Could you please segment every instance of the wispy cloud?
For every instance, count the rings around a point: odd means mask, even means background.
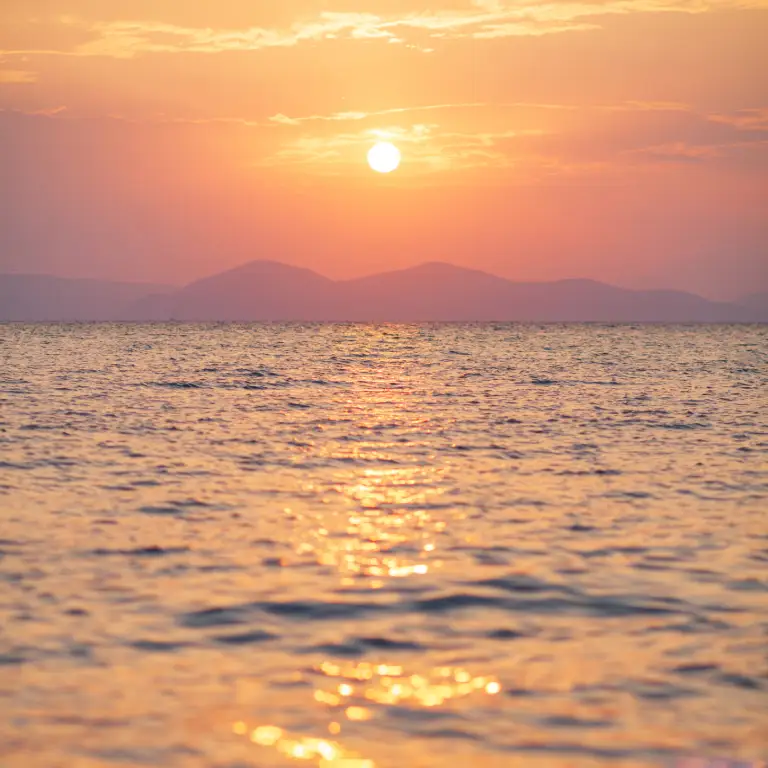
[[[43,108],[34,110],[12,109],[0,108],[0,113],[30,117],[44,117],[48,118],[59,117],[66,117],[67,107],[63,106],[57,106],[55,107]]]
[[[575,108],[556,104],[512,103],[464,102],[462,103],[449,103],[392,108],[374,111],[347,111],[331,113],[326,115],[309,115],[297,117],[292,117],[279,113],[270,117],[269,121],[277,124],[291,126],[298,126],[305,123],[318,121],[325,122],[340,122],[357,121],[393,115],[420,112],[451,110],[480,109],[489,109],[498,110],[508,108],[519,108],[565,110]]]
[[[102,56],[126,58],[155,53],[216,53],[228,51],[254,51],[271,48],[290,47],[304,43],[339,39],[396,43],[429,52],[443,39],[469,38],[478,40],[522,36],[538,36],[592,30],[600,27],[602,17],[642,13],[700,13],[725,8],[768,7],[766,0],[713,0],[703,3],[698,0],[609,0],[597,1],[545,0],[524,4],[499,0],[473,0],[464,8],[384,15],[378,13],[325,11],[315,17],[281,27],[206,28],[181,25],[155,19],[96,21],[66,16],[59,19],[60,25],[78,30],[91,36],[90,40],[70,48],[5,51],[5,53],[59,53],[82,56]]]
[[[658,162],[698,162],[723,156],[723,148],[716,145],[694,145],[681,141],[658,145],[629,150],[624,154],[628,156],[648,160],[654,160]]]
[[[697,144],[680,141],[635,149],[626,151],[625,156],[645,161],[669,163],[674,162],[685,163],[706,161],[725,158],[736,151],[764,152],[768,147],[768,139],[748,141],[732,141],[714,144]]]
[[[600,25],[595,23],[577,23],[549,22],[534,20],[523,20],[502,23],[488,26],[474,33],[473,37],[480,39],[488,39],[508,37],[531,36],[541,36],[569,32],[600,29]]]
[[[0,84],[32,84],[38,82],[38,76],[36,72],[24,70],[8,69],[6,70],[0,69]]]
[[[629,111],[642,112],[693,112],[691,105],[679,102],[655,101],[647,101],[629,100],[616,104],[604,105],[597,108],[608,111],[625,112]]]
[[[353,110],[300,116],[290,116],[278,113],[268,118],[269,122],[285,126],[299,126],[306,123],[317,122],[352,122],[401,114],[437,111],[482,110],[537,110],[615,112],[693,112],[690,105],[678,102],[664,102],[634,101],[630,100],[613,104],[579,105],[527,102],[466,102],[417,105],[372,111],[357,111]],[[742,113],[731,116],[727,115],[712,117],[723,122],[728,122],[732,119],[748,121],[758,119],[749,114],[739,117]],[[746,112],[760,114],[761,110],[747,110]],[[768,120],[768,110],[761,119]]]
[[[170,52],[211,53],[256,50],[267,48],[295,46],[301,42],[335,38],[342,35],[357,39],[396,39],[396,35],[384,25],[379,16],[363,13],[338,13],[324,12],[314,21],[296,24],[286,30],[255,27],[240,29],[220,29],[185,27],[161,22],[125,21],[96,23],[88,27],[96,38],[79,46],[75,52],[81,55],[98,55],[129,58],[142,53],[166,53]]]
[[[710,121],[726,124],[740,130],[761,131],[768,131],[768,108],[754,108],[752,109],[744,109],[728,114],[714,114],[709,117]]]
[[[278,150],[264,162],[271,165],[302,165],[308,172],[335,173],[359,161],[366,147],[376,140],[388,139],[404,146],[408,169],[417,173],[485,168],[501,172],[514,168],[549,176],[563,173],[610,173],[629,165],[724,160],[738,152],[762,152],[766,145],[760,134],[762,122],[768,111],[750,110],[721,115],[700,114],[689,105],[675,102],[634,102],[586,106],[511,104],[505,106],[524,108],[525,121],[516,120],[513,113],[501,120],[498,111],[506,105],[494,105],[486,117],[474,116],[470,123],[449,112],[453,110],[489,108],[486,103],[462,104],[439,104],[374,112],[345,112],[298,117],[274,116],[271,121],[287,129]],[[382,117],[442,110],[448,113],[440,122],[382,125]],[[568,121],[546,119],[536,120],[536,110],[568,110]],[[369,119],[369,128],[333,132],[332,124],[357,123]],[[318,124],[308,134],[309,126],[317,120]],[[755,129],[750,137],[747,129]]]
[[[615,104],[583,105],[512,103],[499,105],[483,102],[431,104],[367,112],[362,110],[298,116],[275,115],[268,119],[250,119],[235,117],[168,117],[134,118],[113,114],[107,119],[124,122],[237,127],[249,130],[249,146],[260,147],[249,162],[274,169],[291,168],[311,176],[353,174],[362,167],[367,149],[377,140],[392,140],[404,150],[403,177],[481,171],[500,180],[511,173],[531,178],[610,176],[632,167],[692,163],[756,160],[765,156],[768,108],[710,114],[697,112],[692,106],[675,102],[628,101]],[[15,113],[51,119],[77,120],[83,118],[62,106]],[[478,114],[460,114],[474,109]]]
[[[417,123],[406,126],[392,125],[356,131],[347,131],[325,136],[301,136],[285,141],[279,150],[264,160],[264,164],[272,166],[299,165],[319,173],[337,172],[345,167],[358,166],[365,152],[374,142],[382,140],[391,141],[402,147],[407,158],[404,167],[405,171],[419,174],[449,170],[455,171],[490,166],[497,168],[508,167],[511,163],[510,154],[498,146],[502,140],[511,140],[517,137],[541,135],[539,130],[513,130],[469,132],[446,130],[438,124]]]

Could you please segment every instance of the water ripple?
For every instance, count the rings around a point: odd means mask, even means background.
[[[768,508],[767,329],[758,327],[275,324],[0,326],[4,360],[0,398],[0,627],[0,763],[11,768],[125,765],[183,768],[312,765],[324,768],[633,766],[682,766],[687,758],[757,761],[768,753],[764,714],[768,705],[766,512]]]

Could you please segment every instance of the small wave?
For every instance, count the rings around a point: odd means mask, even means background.
[[[177,389],[197,389],[204,388],[206,385],[200,382],[184,381],[176,381],[172,382],[150,382],[149,386],[153,386]]]
[[[245,375],[260,378],[268,377],[272,378],[281,376],[278,373],[268,368],[237,368],[234,372],[241,375]]]
[[[611,720],[578,718],[573,716],[559,715],[554,716],[546,716],[538,719],[539,724],[546,727],[557,728],[599,728],[612,727],[615,723]]]
[[[762,592],[768,592],[768,582],[762,581],[754,578],[745,579],[732,581],[727,583],[726,588],[730,590],[737,591]]]
[[[629,499],[634,499],[638,500],[651,499],[653,498],[653,494],[643,491],[615,491],[602,494],[602,498]]]
[[[510,598],[470,593],[459,593],[418,601],[411,604],[411,609],[428,613],[444,613],[463,609],[488,608],[517,613],[549,614],[554,613],[583,615],[607,618],[616,618],[630,616],[661,616],[692,612],[693,608],[671,598],[640,598],[628,595],[617,595],[593,596],[562,586],[534,587],[521,589],[503,579],[477,583],[507,592],[534,593],[553,590],[559,596],[547,597],[524,597]]]
[[[719,669],[718,664],[702,663],[685,663],[676,666],[671,669],[672,673],[684,675],[694,675],[713,672]]]
[[[762,690],[767,686],[756,679],[742,674],[730,673],[725,673],[718,676],[717,680],[722,683],[744,689],[751,690]]]
[[[98,548],[90,551],[90,554],[98,556],[112,556],[116,555],[142,557],[157,557],[165,555],[178,554],[185,553],[190,551],[189,547],[184,546],[178,547],[162,547],[155,545],[145,547],[141,547],[133,549],[112,549]]]
[[[170,501],[162,505],[146,505],[139,507],[138,511],[144,514],[155,515],[177,515],[186,513],[188,511],[198,509],[210,509],[211,505],[195,499],[186,499],[188,500]]]
[[[597,527],[579,523],[576,523],[566,526],[566,530],[582,533],[592,532],[599,529]]]
[[[158,653],[166,653],[173,652],[187,647],[191,644],[184,642],[162,641],[143,639],[128,643],[133,648],[142,651]]]
[[[524,574],[516,574],[503,578],[491,579],[478,582],[474,582],[479,586],[490,587],[508,592],[521,593],[560,592],[568,594],[575,594],[575,591],[563,586],[548,583]]]
[[[371,651],[386,651],[392,653],[422,651],[427,650],[425,646],[417,642],[396,640],[383,637],[362,637],[360,638],[353,638],[342,643],[338,643],[315,645],[302,650],[306,653],[318,653],[331,656],[350,658],[362,657]]]
[[[528,636],[527,633],[506,628],[498,628],[500,629],[491,630],[486,633],[485,637],[495,640],[513,640],[523,638]]]
[[[423,650],[424,646],[417,642],[395,640],[383,637],[361,637],[356,642],[365,647],[371,649],[395,651],[400,650]]]
[[[267,602],[255,604],[258,608],[266,613],[283,617],[310,621],[354,618],[376,612],[384,612],[389,609],[385,606],[373,603],[333,602],[315,601],[288,601],[286,602]]]
[[[232,646],[249,645],[275,639],[279,636],[262,630],[254,630],[247,632],[234,634],[218,635],[213,638],[214,642]]]
[[[618,686],[622,689],[640,699],[660,700],[667,701],[701,696],[701,693],[695,689],[682,686],[669,682],[661,680],[649,679],[643,679],[639,680],[631,680]]]
[[[444,728],[435,730],[418,730],[417,733],[420,738],[435,739],[460,740],[477,742],[483,740],[479,736],[457,728]]]
[[[205,628],[237,625],[245,623],[248,619],[248,615],[247,608],[239,606],[231,607],[213,607],[187,613],[180,616],[177,622],[181,626],[189,628]]]
[[[504,608],[506,601],[502,598],[498,598],[467,593],[455,593],[455,594],[418,601],[413,604],[415,610],[427,613],[443,613],[461,609],[486,607],[497,608]]]
[[[558,476],[569,477],[608,476],[621,476],[623,471],[612,469],[599,469],[581,470],[561,470],[554,473]]]

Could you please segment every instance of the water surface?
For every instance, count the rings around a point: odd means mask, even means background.
[[[119,766],[405,768],[528,766],[673,765],[687,756],[757,760],[768,754],[768,327],[726,327],[453,325],[415,326],[289,325],[5,325],[0,334],[0,766],[18,768]]]

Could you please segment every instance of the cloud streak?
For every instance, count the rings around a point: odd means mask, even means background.
[[[756,109],[745,109],[729,114],[717,114],[710,116],[710,120],[728,125],[740,130],[759,131],[768,131],[768,108],[758,108]]]
[[[496,111],[510,109],[571,111],[582,110],[604,112],[692,112],[692,106],[678,102],[661,102],[627,101],[616,104],[600,105],[577,105],[524,102],[466,102],[408,106],[372,111],[357,111],[353,110],[331,113],[326,115],[318,114],[293,117],[280,113],[270,116],[269,122],[285,126],[296,126],[313,122],[338,122],[359,121],[372,118],[417,112],[487,109]],[[768,113],[760,110],[744,110],[745,114],[714,116],[710,119],[722,122],[746,120],[745,125],[751,120],[768,120]],[[750,113],[754,113],[759,117],[753,117]]]
[[[374,111],[348,111],[331,113],[327,115],[312,115],[297,117],[292,117],[279,113],[270,117],[269,121],[280,125],[295,126],[310,122],[337,122],[358,121],[378,117],[417,112],[474,109],[490,109],[521,108],[563,110],[574,109],[566,105],[550,104],[513,103],[467,102],[465,103],[450,103],[393,108]]]
[[[710,0],[707,4],[694,0],[606,0],[602,2],[586,2],[559,0],[525,4],[492,0],[475,0],[469,8],[383,15],[378,13],[325,11],[313,18],[281,27],[254,26],[239,28],[210,28],[186,26],[155,19],[96,21],[66,16],[58,18],[59,25],[90,35],[91,39],[68,48],[49,47],[32,50],[6,50],[4,54],[60,54],[122,58],[161,53],[187,53],[210,54],[232,51],[257,51],[271,48],[292,47],[305,43],[338,40],[398,43],[430,53],[441,40],[460,39],[489,40],[508,37],[541,36],[599,29],[601,19],[608,16],[648,13],[674,13],[697,14],[713,10],[768,7],[766,0]]]
[[[20,84],[32,84],[38,81],[38,74],[32,71],[11,69],[5,70],[0,69],[0,85],[9,84],[17,85]]]
[[[302,165],[308,172],[333,173],[359,162],[366,146],[379,139],[391,140],[406,147],[407,169],[415,174],[485,168],[503,172],[513,169],[550,176],[564,173],[615,174],[630,165],[655,165],[726,160],[738,152],[762,153],[768,145],[764,137],[766,110],[744,110],[723,114],[700,114],[688,105],[672,102],[640,102],[585,106],[513,104],[493,106],[525,109],[523,122],[511,116],[500,121],[496,110],[488,115],[490,122],[476,116],[469,131],[450,111],[487,108],[487,103],[439,104],[374,112],[345,112],[300,117],[274,116],[271,121],[287,130],[279,149],[264,161],[266,165]],[[442,122],[382,125],[382,118],[413,112],[449,112]],[[543,119],[545,110],[566,110],[571,116],[567,124]],[[356,123],[372,120],[372,127],[334,132],[332,124]],[[313,132],[291,133],[314,124]],[[536,109],[541,110],[542,121],[536,120]]]

